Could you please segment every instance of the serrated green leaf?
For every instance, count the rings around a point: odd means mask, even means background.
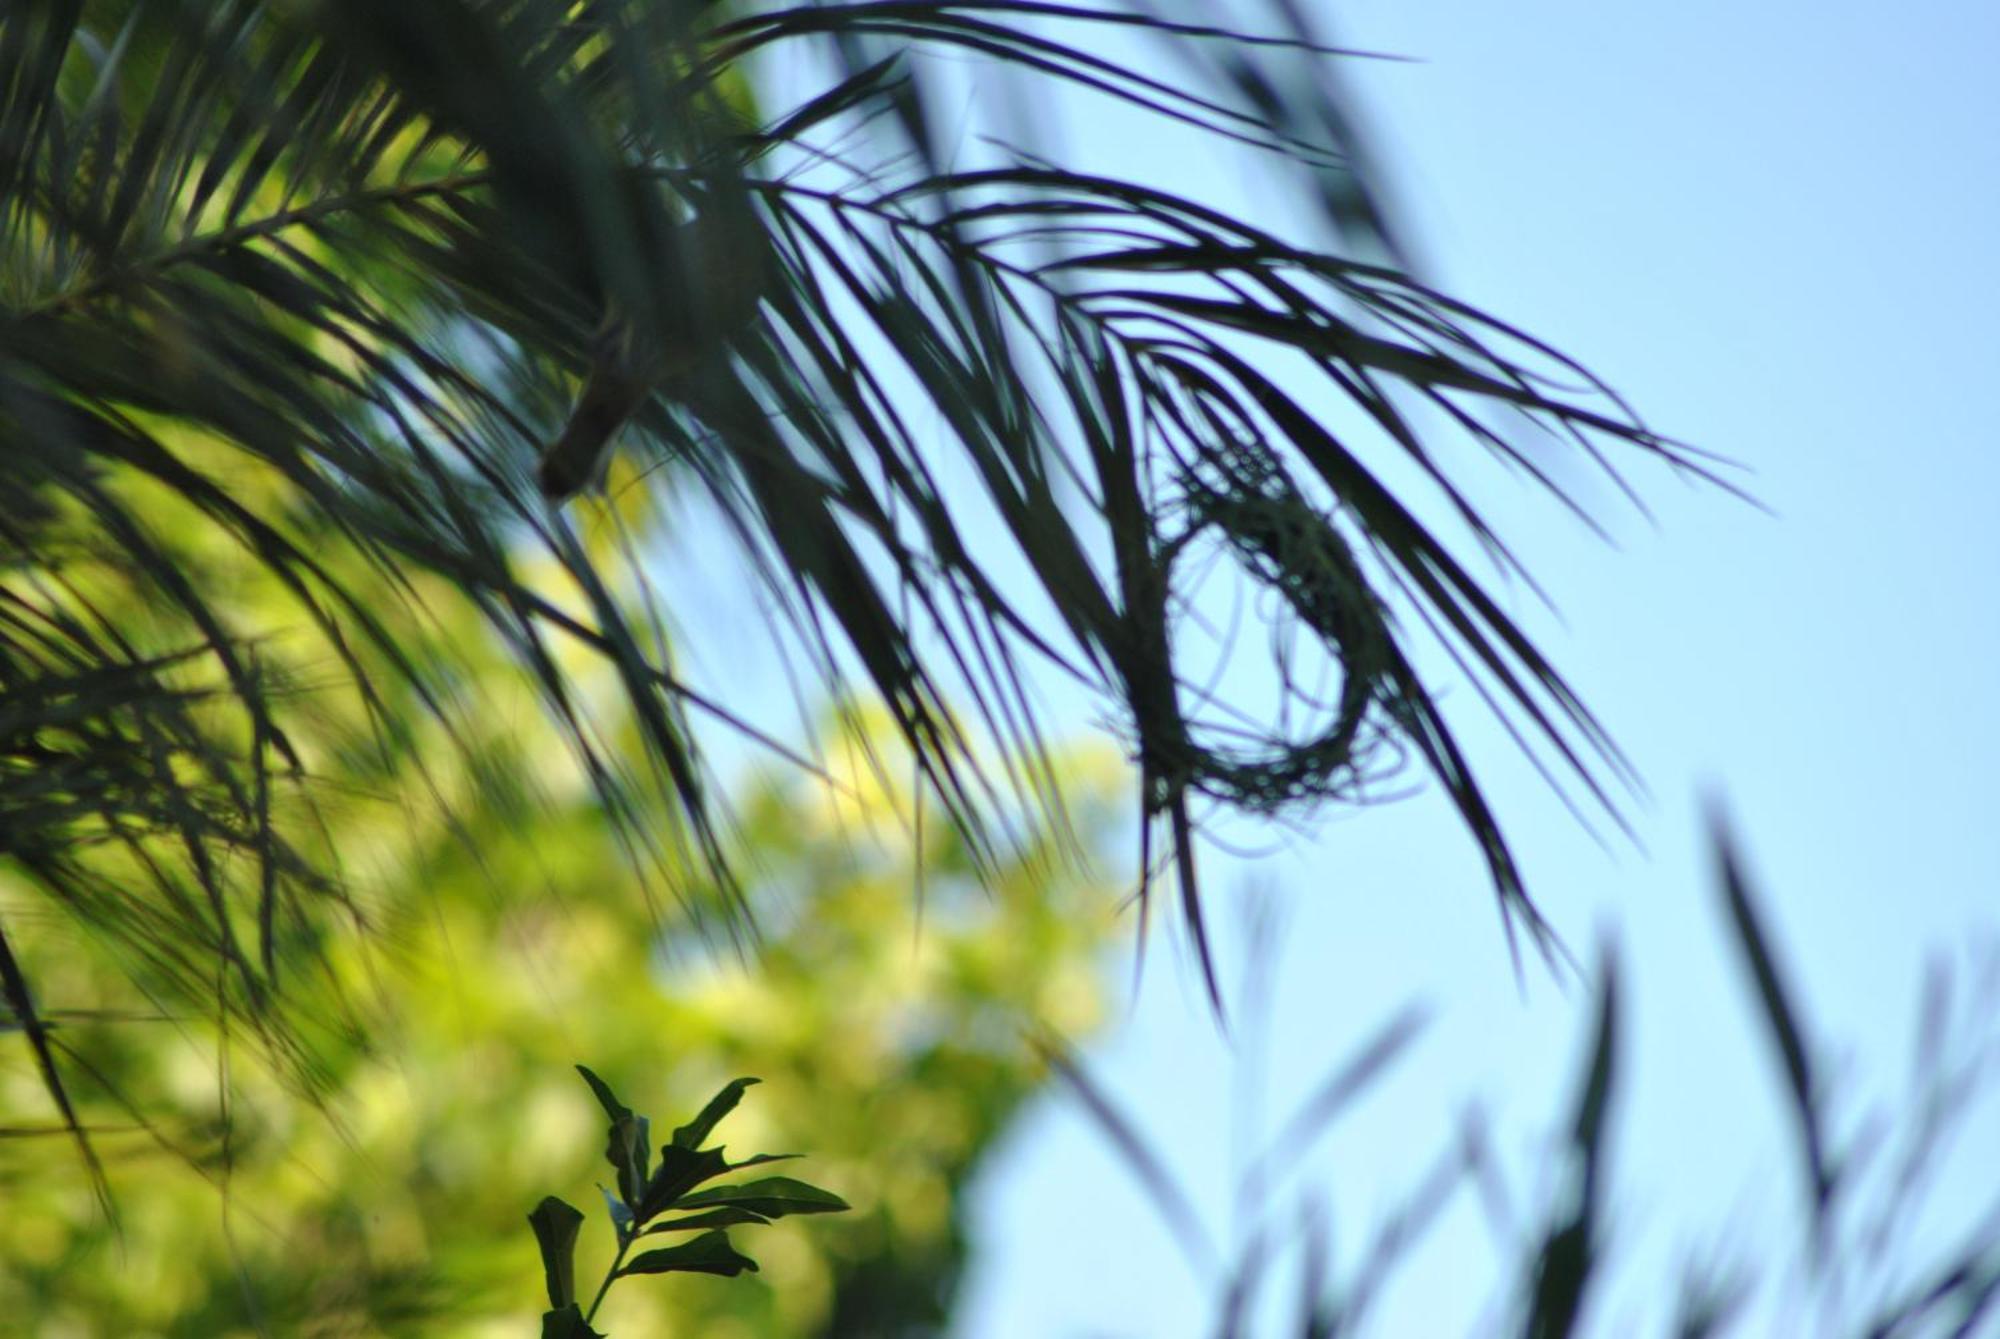
[[[545,1274],[548,1295],[551,1307],[560,1310],[575,1301],[573,1248],[585,1217],[582,1213],[557,1197],[544,1198],[527,1217],[536,1237]]]
[[[769,1177],[735,1185],[721,1186],[681,1196],[674,1207],[727,1206],[747,1209],[769,1219],[794,1214],[840,1212],[852,1208],[843,1198],[822,1189],[789,1177]]]
[[[711,1231],[689,1242],[644,1253],[626,1264],[619,1272],[620,1276],[677,1272],[698,1272],[732,1277],[746,1271],[755,1272],[759,1269],[753,1260],[736,1252],[724,1231]]]
[[[691,1122],[675,1130],[672,1139],[674,1145],[689,1149],[698,1149],[706,1140],[717,1124],[738,1105],[745,1090],[761,1080],[753,1077],[742,1077],[731,1081],[715,1096]]]

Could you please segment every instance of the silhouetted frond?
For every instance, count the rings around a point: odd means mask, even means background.
[[[742,552],[703,555],[714,579],[755,582],[824,677],[860,677],[887,707],[976,854],[992,854],[1006,790],[1048,797],[1032,676],[1070,675],[1111,707],[1137,763],[1148,832],[1161,819],[1206,970],[1192,841],[1205,806],[1278,815],[1361,798],[1406,756],[1435,773],[1485,857],[1507,921],[1545,935],[1492,806],[1422,674],[1417,647],[1441,643],[1537,758],[1605,804],[1624,766],[1602,729],[1437,526],[1457,527],[1505,570],[1512,559],[1431,442],[1441,424],[1560,493],[1515,429],[1538,423],[1609,467],[1608,450],[1694,468],[1574,362],[1408,275],[1349,118],[1319,72],[1335,53],[1295,24],[1247,35],[1131,9],[1032,3],[639,4],[632,0],[47,1],[0,15],[0,667],[6,672],[0,852],[160,981],[269,1022],[285,948],[342,903],[333,860],[303,836],[334,756],[436,768],[473,702],[427,612],[442,590],[473,606],[533,684],[640,868],[666,869],[692,907],[740,928],[702,744],[710,727],[756,731],[718,687],[687,682],[642,560],[668,499],[699,501]],[[1263,227],[1157,185],[1068,170],[1023,150],[962,163],[940,136],[948,54],[1253,146],[1301,172],[1298,218]],[[1279,703],[1213,701],[1192,658],[1200,575],[1220,564],[1269,596]],[[620,442],[660,467],[641,492],[561,505],[602,478]],[[1408,464],[1442,502],[1441,517],[1384,481]],[[1160,75],[1124,52],[1174,52],[1190,74]]]

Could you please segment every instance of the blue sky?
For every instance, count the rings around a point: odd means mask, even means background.
[[[1344,42],[1421,57],[1420,64],[1349,65],[1409,222],[1441,286],[1553,341],[1610,379],[1659,430],[1747,465],[1744,482],[1775,514],[1638,469],[1652,522],[1604,497],[1615,550],[1515,491],[1487,495],[1559,607],[1557,619],[1519,591],[1513,603],[1642,769],[1651,795],[1632,810],[1640,844],[1591,841],[1472,711],[1460,713],[1547,911],[1582,956],[1609,935],[1626,966],[1631,1067],[1620,1116],[1615,1274],[1598,1333],[1623,1332],[1626,1315],[1658,1327],[1683,1247],[1778,1260],[1794,1195],[1780,1094],[1722,928],[1703,847],[1700,796],[1726,796],[1846,1113],[1904,1081],[1925,955],[1966,963],[2000,939],[2000,822],[1989,760],[2000,755],[1996,432],[1986,403],[2000,360],[1992,315],[2000,290],[1999,8],[1972,3],[1613,6],[1540,0],[1504,6],[1373,1],[1334,7]],[[1316,1159],[1280,1196],[1323,1195],[1334,1218],[1339,1271],[1478,1101],[1525,1218],[1578,1061],[1588,993],[1532,970],[1517,988],[1474,853],[1429,793],[1400,806],[1338,816],[1268,860],[1207,865],[1220,904],[1244,904],[1257,889],[1283,925],[1268,1041],[1229,1052],[1204,1014],[1193,974],[1156,952],[1142,992],[1088,1063],[1181,1172],[1223,1241],[1246,1125],[1271,1130],[1320,1076],[1407,1000],[1427,1002],[1433,1022],[1403,1065],[1319,1145]],[[988,1170],[976,1198],[981,1256],[956,1333],[963,1339],[1206,1333],[1213,1289],[1184,1262],[1104,1139],[1060,1096],[1043,1100]],[[1467,1201],[1384,1299],[1377,1333],[1460,1333],[1485,1314],[1493,1257],[1483,1218]],[[1068,123],[1072,149],[1225,201],[1237,188],[1224,158],[1122,137],[1115,117]],[[1960,1170],[2000,1167],[2000,1112],[1989,1102],[1956,1151]],[[1990,1172],[1947,1182],[1932,1236],[1991,1182]],[[1262,1069],[1262,1114],[1244,1107]]]

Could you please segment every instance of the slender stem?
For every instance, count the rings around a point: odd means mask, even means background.
[[[587,1326],[594,1317],[619,1270],[632,1242],[636,1237],[636,1232],[630,1235],[621,1232],[618,1250],[589,1308],[583,1317]]]

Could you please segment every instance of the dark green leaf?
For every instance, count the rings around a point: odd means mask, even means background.
[[[707,1139],[717,1124],[738,1105],[745,1090],[761,1080],[753,1077],[743,1077],[731,1081],[714,1097],[691,1122],[674,1130],[671,1142],[676,1146],[688,1149],[698,1149]]]
[[[585,1215],[560,1199],[552,1196],[544,1198],[527,1217],[538,1243],[551,1307],[558,1311],[576,1301],[573,1251]]]
[[[605,1155],[617,1174],[618,1192],[627,1204],[637,1208],[647,1182],[649,1158],[649,1123],[619,1101],[608,1085],[586,1067],[579,1064],[576,1068],[589,1085],[609,1117]]]
[[[588,1084],[609,1119],[614,1122],[632,1117],[635,1113],[620,1101],[605,1082],[586,1066],[577,1063],[575,1067]]]
[[[848,1210],[851,1206],[838,1196],[809,1184],[787,1177],[770,1177],[734,1185],[720,1186],[684,1195],[674,1202],[674,1207],[732,1206],[749,1210],[768,1219],[795,1214],[836,1212]]]
[[[661,1221],[646,1229],[642,1236],[668,1232],[722,1228],[743,1225],[759,1225],[767,1223],[772,1219],[748,1208],[736,1207],[725,1207],[683,1217]]]
[[[542,1321],[541,1339],[606,1339],[587,1323],[578,1305],[573,1302],[543,1314]]]
[[[734,1251],[725,1232],[711,1231],[684,1244],[646,1252],[630,1261],[618,1272],[622,1275],[692,1272],[734,1276],[746,1271],[756,1272],[758,1267],[754,1261]]]
[[[671,1207],[693,1188],[730,1170],[720,1148],[692,1150],[673,1143],[660,1149],[659,1164],[641,1197],[634,1202],[638,1220],[643,1224],[659,1213]]]

